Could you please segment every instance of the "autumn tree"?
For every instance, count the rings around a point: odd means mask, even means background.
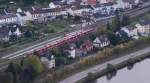
[[[37,55],[31,55],[33,56],[28,59],[29,63],[33,68],[33,69],[37,75],[38,74],[41,73],[43,70],[43,66],[41,62],[40,61],[39,57],[35,56]]]

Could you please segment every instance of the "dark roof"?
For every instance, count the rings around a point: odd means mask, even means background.
[[[109,3],[105,3],[100,5],[106,6],[110,6],[116,3],[110,2]]]
[[[106,6],[111,6],[115,4],[114,2],[108,2],[110,3],[107,3],[99,4],[100,3],[93,5],[95,8]]]
[[[7,14],[11,14],[13,12],[8,8],[0,8],[0,14],[3,15]]]
[[[130,4],[134,4],[135,2],[135,0],[122,0],[125,2],[129,2]]]
[[[25,16],[27,15],[23,12],[19,12],[19,13],[21,16]]]
[[[43,7],[33,6],[30,6],[21,8],[23,11],[30,11],[37,10],[41,10],[42,8]]]
[[[78,6],[79,9],[83,9],[87,8],[91,9],[93,8],[89,5],[82,5]]]
[[[61,5],[64,4],[60,1],[54,1],[52,2],[56,5]]]
[[[98,13],[94,13],[93,17],[94,16],[96,18],[108,16],[105,14],[101,14],[99,11]]]
[[[3,10],[7,13],[11,13],[13,12],[9,9],[7,8]]]
[[[52,53],[49,51],[48,50],[44,51],[41,55],[41,57],[45,57],[50,60],[51,60]]]
[[[17,16],[13,14],[9,14],[7,15],[0,15],[0,19],[3,19],[16,17]]]
[[[108,42],[109,41],[106,35],[101,35],[99,38],[100,41],[103,42]]]
[[[103,6],[101,4],[92,5],[96,8],[101,7]]]
[[[140,20],[140,24],[143,25],[150,25],[150,19],[146,19],[144,20]]]
[[[44,9],[38,10],[30,11],[31,14],[35,14],[46,13],[53,12],[57,12],[65,10],[64,8],[54,8],[52,9]]]

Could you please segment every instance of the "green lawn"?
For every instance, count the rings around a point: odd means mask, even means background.
[[[47,33],[52,33],[62,31],[68,27],[69,25],[70,24],[66,21],[64,20],[60,20],[62,21],[50,22],[47,26],[46,34]]]

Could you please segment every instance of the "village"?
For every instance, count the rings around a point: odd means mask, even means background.
[[[21,45],[29,43],[51,36],[58,34],[63,38],[55,41],[56,42],[61,41],[66,38],[71,36],[71,34],[77,35],[78,33],[83,34],[87,32],[85,31],[91,30],[90,34],[83,35],[71,41],[68,41],[62,44],[55,47],[40,49],[40,51],[34,50],[34,54],[28,54],[20,60],[22,64],[26,64],[26,57],[28,58],[32,57],[29,55],[32,55],[38,58],[44,67],[44,71],[49,70],[56,70],[65,66],[69,66],[75,63],[83,58],[90,56],[94,56],[98,52],[105,50],[105,48],[113,48],[118,45],[124,43],[131,41],[137,41],[143,38],[150,38],[150,16],[149,12],[140,17],[136,17],[139,19],[130,19],[128,15],[122,13],[127,11],[131,11],[134,9],[142,7],[144,3],[142,0],[64,0],[60,1],[55,1],[51,2],[45,7],[32,6],[28,7],[21,8],[17,8],[15,12],[8,9],[0,9],[0,49],[5,49],[17,45]],[[109,21],[103,26],[97,26],[90,29],[92,25],[96,23],[100,20],[113,17],[113,21]],[[12,5],[15,5],[15,2],[8,2]],[[74,32],[69,32],[70,28],[74,30]],[[30,70],[29,67],[27,67],[27,70]],[[6,56],[1,57],[4,59],[6,59],[2,57],[8,57]],[[34,59],[38,61],[35,57]]]
[[[50,33],[55,33],[55,29],[52,29],[55,27],[57,30],[57,26],[61,31],[60,27],[64,27],[61,25],[59,26],[49,25],[55,22],[52,21],[56,21],[56,23],[62,21],[67,21],[68,26],[71,27],[75,26],[80,23],[82,22],[82,27],[83,25],[84,24],[88,24],[83,26],[85,26],[89,25],[91,23],[96,22],[96,19],[109,17],[110,16],[115,15],[115,10],[124,11],[140,6],[141,2],[137,0],[133,1],[133,2],[118,0],[119,1],[111,0],[110,1],[104,0],[96,1],[92,0],[84,1],[86,0],[81,1],[69,0],[68,2],[64,1],[58,1],[50,2],[48,7],[46,8],[36,7],[32,6],[32,7],[19,8],[16,10],[16,14],[12,13],[9,9],[2,9],[1,12],[1,18],[0,20],[1,28],[0,38],[2,46],[0,47],[6,47],[17,43],[18,42],[23,42],[26,40],[31,40],[31,39],[35,40],[45,36],[46,35]],[[60,49],[60,48],[56,50],[65,50],[65,52],[63,53],[53,53],[57,55],[57,56],[66,55],[65,53],[67,53],[68,58],[75,58],[78,56],[84,56],[88,54],[94,50],[98,48],[98,49],[103,48],[110,45],[112,41],[108,38],[107,34],[97,35],[94,34],[92,38],[83,39],[78,42],[72,43],[64,47],[66,47],[67,48]],[[129,26],[123,27],[118,31],[114,34],[118,37],[122,38],[122,36],[127,36],[126,40],[133,39],[138,39],[139,35],[144,36],[148,36],[150,32],[149,31],[149,21],[142,20],[146,22],[135,24],[134,28],[133,29]],[[53,55],[52,58],[52,62],[50,56],[51,58],[52,53],[48,51],[49,52],[44,52],[44,54],[39,54],[37,55],[42,55],[41,61],[46,63],[46,65],[49,61],[50,66],[49,68],[55,67],[55,60]],[[47,27],[46,30],[49,33],[41,32],[43,30],[39,28],[42,26],[43,28],[47,26],[46,25],[51,27]],[[120,3],[124,4],[125,5],[120,5]]]

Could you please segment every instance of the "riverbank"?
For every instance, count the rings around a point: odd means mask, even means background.
[[[107,66],[107,64],[116,64],[129,59],[130,58],[137,56],[143,55],[144,54],[150,52],[150,47],[149,47],[150,45],[149,40],[150,42],[149,38],[144,38],[146,39],[135,40],[137,41],[131,41],[127,43],[122,44],[112,48],[107,48],[103,51],[102,51],[96,55],[95,56],[91,56],[83,59],[84,60],[80,60],[80,63],[76,65],[73,67],[75,69],[71,72],[73,73],[77,71],[79,72],[61,81],[60,83],[73,83],[89,75],[87,74],[91,72],[94,73],[95,73],[102,70],[103,68],[104,70]],[[80,69],[80,73],[79,71]]]
[[[105,48],[105,49],[101,51],[97,54],[93,56],[89,56],[81,59],[70,67],[66,66],[57,70],[50,70],[46,71],[43,75],[38,78],[39,80],[40,78],[41,80],[41,82],[40,81],[36,81],[33,83],[41,83],[46,82],[49,83],[48,81],[52,81],[50,83],[58,83],[58,81],[65,79],[67,77],[71,76],[75,74],[83,71],[84,70],[88,69],[97,65],[102,64],[108,61],[115,59],[119,57],[122,57],[129,53],[130,53],[140,50],[149,46],[150,46],[150,40],[146,41],[148,40],[146,38],[143,42],[143,39],[139,40],[132,41],[125,43],[115,46],[109,48]],[[41,79],[41,78],[41,77],[45,77],[44,78]]]
[[[149,53],[143,54],[143,55],[132,58],[129,59],[122,62],[118,64],[112,65],[114,64],[110,64],[106,66],[108,67],[98,72],[94,73],[88,73],[88,76],[76,82],[77,83],[94,83],[96,80],[97,79],[105,75],[108,75],[108,78],[110,78],[116,74],[117,70],[119,70],[127,66],[129,66],[129,68],[133,66],[133,64],[143,61],[145,59],[150,57],[150,51]]]

